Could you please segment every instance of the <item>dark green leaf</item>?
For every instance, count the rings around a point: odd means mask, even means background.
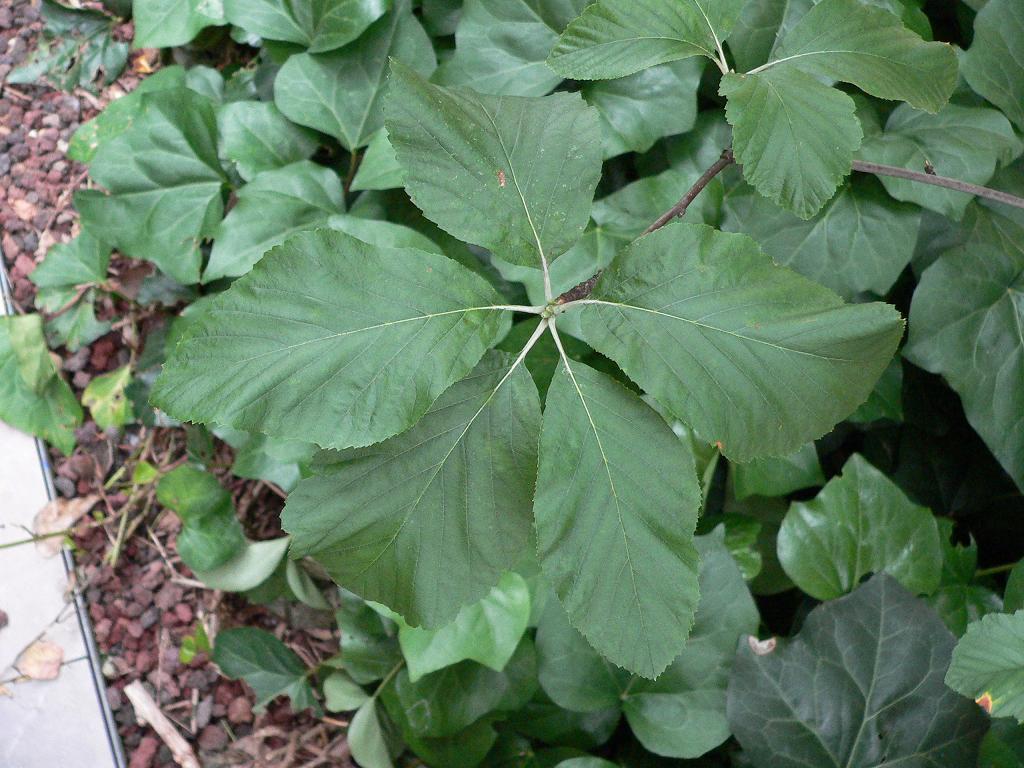
[[[223,105],[217,112],[217,121],[223,156],[235,163],[240,176],[249,181],[260,172],[277,168],[308,158],[317,149],[318,141],[313,132],[289,122],[273,104],[264,102],[240,101]]]
[[[975,18],[973,43],[961,61],[962,72],[969,85],[978,93],[1000,108],[1020,129],[1024,129],[1024,42],[1024,8],[1014,0],[989,0]]]
[[[293,711],[298,712],[311,707],[316,715],[321,713],[309,683],[307,669],[298,656],[269,632],[253,628],[244,627],[221,631],[216,637],[213,659],[225,676],[235,679],[243,679],[255,692],[258,706],[262,707],[278,696],[285,695],[289,697]]]
[[[373,22],[384,14],[390,4],[389,0],[308,0],[296,3],[289,0],[224,0],[223,14],[227,21],[263,38],[291,42],[304,46],[314,53],[339,48],[356,39]]]
[[[245,540],[241,526],[236,517],[231,495],[218,481],[214,475],[189,465],[182,465],[162,477],[157,485],[157,501],[176,512],[183,524],[177,539],[177,549],[184,563],[196,571],[210,571],[228,562],[244,548]]]

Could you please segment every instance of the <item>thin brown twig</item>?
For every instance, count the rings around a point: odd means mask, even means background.
[[[853,160],[852,170],[877,175],[894,177],[957,191],[1024,209],[1024,198],[1009,193],[947,177],[936,175],[929,162],[925,172],[919,172],[899,167],[858,160]],[[639,237],[642,237],[663,227],[673,220],[684,215],[689,206],[706,186],[727,167],[736,161],[732,149],[725,149],[721,155],[696,181],[676,204],[656,219]],[[592,291],[601,272],[599,272],[557,297],[556,304],[562,304],[586,298]]]

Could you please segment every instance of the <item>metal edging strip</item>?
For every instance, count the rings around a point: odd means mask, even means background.
[[[99,652],[94,639],[90,620],[81,593],[77,590],[73,590],[76,617],[86,650],[95,694],[98,702],[115,768],[126,768],[127,762],[114,718],[106,694],[106,685],[102,672]],[[57,496],[54,486],[51,467],[45,443],[40,438],[34,438],[40,469],[46,489],[47,496],[52,502]],[[13,292],[5,266],[0,260],[0,293],[8,314],[14,314]],[[74,563],[72,554],[67,548],[63,548],[61,553],[65,571],[69,578],[74,575]]]

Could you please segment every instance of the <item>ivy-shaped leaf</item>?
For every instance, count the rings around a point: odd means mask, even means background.
[[[132,370],[129,364],[113,371],[93,378],[82,393],[82,405],[89,408],[91,416],[100,429],[117,428],[125,425],[131,418],[131,403],[124,392],[132,380]]]
[[[1024,8],[1014,0],[989,0],[975,18],[973,43],[961,60],[961,67],[964,77],[972,89],[1000,108],[1020,129],[1024,130],[1024,43]]]
[[[225,564],[245,547],[245,537],[236,515],[230,492],[222,487],[214,475],[189,465],[182,465],[163,476],[157,484],[157,499],[161,505],[173,510],[182,521],[182,529],[177,538],[176,546],[183,562],[195,571],[209,571]]]
[[[968,545],[959,545],[952,540],[953,522],[947,518],[937,519],[942,544],[943,560],[941,579],[939,587],[929,598],[929,602],[953,633],[959,637],[963,635],[969,624],[989,613],[1001,611],[1004,603],[997,594],[987,587],[975,583],[977,558],[977,547],[972,537]]]
[[[222,189],[226,179],[218,161],[216,119],[212,102],[189,89],[179,89],[148,94],[141,99],[140,113],[125,132],[100,146],[90,164],[90,176],[108,191],[86,189],[75,193],[75,205],[81,214],[83,227],[95,237],[130,256],[154,262],[164,272],[182,284],[198,282],[202,255],[199,248],[202,239],[211,235],[223,212]]]
[[[859,455],[854,455],[845,465],[841,476],[832,479],[812,501],[792,503],[777,537],[779,558],[786,572],[802,591],[820,600],[836,598],[852,590],[866,574],[885,571],[915,593],[930,594],[938,587],[942,565],[942,553],[937,524],[930,510],[912,503],[893,482]]]
[[[274,79],[274,101],[281,112],[293,122],[313,128],[336,138],[346,149],[353,151],[366,145],[383,124],[382,105],[389,60],[401,61],[423,76],[429,76],[436,66],[436,58],[430,41],[416,17],[411,13],[409,0],[395,0],[394,6],[387,16],[377,21],[353,44],[329,53],[306,53],[290,56]]]
[[[617,362],[628,375],[707,442],[717,443],[724,455],[739,462],[766,455],[786,455],[824,434],[865,400],[890,359],[902,334],[903,323],[891,306],[880,304],[846,305],[830,291],[774,263],[746,236],[722,233],[702,225],[674,223],[648,235],[623,250],[599,280],[581,315],[586,341]]]
[[[680,652],[689,632],[697,602],[697,553],[692,540],[701,498],[691,453],[656,412],[615,380],[580,363],[562,361],[549,387],[543,420],[534,511],[541,567],[573,624],[599,652],[615,663],[644,677],[656,678]]]
[[[499,294],[482,278],[443,256],[413,250],[376,248],[339,232],[319,230],[293,236],[224,292],[216,296],[193,323],[168,360],[150,395],[155,405],[175,416],[339,448],[370,445],[405,430],[419,419],[442,392],[472,369],[488,347],[506,332],[510,324]]]
[[[213,0],[133,0],[131,6],[134,29],[133,45],[137,48],[156,48],[180,46],[190,42],[199,32],[207,27],[225,23],[222,3]]]
[[[454,236],[489,248],[505,261],[537,268],[556,259],[578,240],[588,221],[593,194],[601,171],[600,128],[595,110],[587,107],[578,95],[563,93],[541,98],[485,96],[466,89],[435,87],[401,64],[394,63],[385,111],[389,139],[404,170],[407,192],[426,216]]]
[[[249,101],[227,103],[217,110],[217,120],[223,157],[235,163],[240,176],[247,181],[264,171],[282,167],[294,162],[307,159],[316,149],[318,145],[316,134],[287,120],[273,103]]]
[[[321,712],[309,682],[309,672],[298,656],[273,635],[266,631],[248,627],[224,630],[217,634],[212,658],[224,675],[231,678],[244,680],[255,692],[258,707],[263,707],[277,696],[288,695],[294,713],[311,707],[318,717]]]
[[[339,48],[353,41],[373,22],[384,14],[390,4],[390,0],[307,0],[303,2],[292,2],[288,0],[223,0],[224,16],[227,21],[265,39],[296,43],[315,53]]]
[[[758,643],[754,637],[740,643],[729,686],[727,707],[730,726],[748,758],[756,765],[795,767],[867,768],[889,764],[973,768],[987,721],[974,704],[958,698],[942,684],[955,640],[933,611],[886,574],[879,574],[847,596],[813,609],[794,639]]]

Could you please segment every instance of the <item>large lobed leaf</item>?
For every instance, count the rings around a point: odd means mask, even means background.
[[[692,540],[701,498],[691,453],[655,411],[613,379],[581,363],[562,361],[548,390],[541,437],[539,468],[534,506],[539,556],[543,572],[554,588],[571,621],[593,647],[616,664],[647,678],[656,678],[682,649],[691,626],[697,601],[697,553]]]
[[[600,278],[583,313],[582,326],[588,343],[617,362],[635,382],[730,458],[743,462],[761,455],[786,455],[826,433],[865,400],[893,355],[904,327],[894,308],[880,303],[847,305],[831,291],[771,262],[747,236],[719,232],[703,225],[676,223],[650,234],[624,249]]]
[[[463,88],[444,88],[430,84],[408,68],[395,62],[384,113],[389,139],[404,170],[406,190],[425,215],[455,237],[492,249],[496,255],[515,264],[540,267],[542,259],[551,262],[577,242],[588,221],[593,194],[601,171],[601,135],[596,113],[575,94],[560,93],[541,98],[485,96]]]
[[[536,469],[536,446],[540,420],[540,406],[535,386],[524,366],[511,370],[512,357],[491,351],[469,376],[447,390],[413,428],[377,446],[321,457],[313,477],[301,481],[289,498],[282,517],[283,527],[293,535],[292,554],[314,556],[341,585],[367,598],[384,603],[415,625],[439,626],[455,618],[460,607],[484,597],[505,570],[511,569],[527,550],[530,537],[530,505]]]
[[[485,352],[510,326],[497,292],[482,278],[443,256],[414,250],[374,247],[339,232],[319,230],[298,234],[266,255],[252,271],[213,299],[179,343],[153,388],[152,402],[172,415],[337,448],[370,445],[413,425],[447,387],[470,371]]]
[[[879,574],[847,596],[813,609],[795,639],[766,645],[751,637],[741,643],[732,671],[727,704],[729,724],[752,764],[785,768],[872,768],[883,765],[904,765],[919,768],[974,768],[979,742],[988,724],[978,708],[968,701],[958,699],[942,683],[955,640],[933,611],[887,575]]]

